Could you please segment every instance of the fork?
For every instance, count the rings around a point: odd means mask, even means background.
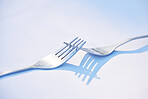
[[[62,48],[53,53],[52,53],[45,57],[40,60],[34,64],[28,67],[27,67],[20,69],[16,70],[12,70],[0,73],[0,77],[3,77],[8,75],[17,73],[28,70],[33,69],[52,69],[60,66],[64,63],[68,61],[71,57],[75,55],[78,51],[86,42],[87,41],[82,40],[77,37],[76,38],[72,40],[69,44],[70,44],[70,46],[68,45],[63,46]]]
[[[130,38],[116,44],[115,44],[108,46],[101,47],[91,48],[81,48],[81,50],[85,51],[92,54],[100,56],[105,56],[110,54],[117,48],[122,45],[134,40],[148,37],[148,35],[143,35],[145,36],[141,36]],[[71,45],[69,43],[63,42],[67,45]]]

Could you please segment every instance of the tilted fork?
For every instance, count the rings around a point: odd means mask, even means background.
[[[12,70],[0,73],[0,77],[1,77],[12,74],[28,70],[33,69],[50,69],[55,68],[59,66],[68,61],[71,57],[75,55],[78,50],[87,42],[83,40],[82,40],[77,37],[69,43],[71,45],[66,45],[59,50],[54,53],[52,53],[38,61],[38,62],[28,67],[22,69],[16,70]]]
[[[122,45],[134,40],[148,37],[148,35],[144,35],[144,36],[135,37],[127,39],[123,41],[113,45],[101,47],[91,48],[81,48],[81,50],[85,51],[92,54],[100,56],[105,56],[110,54],[117,48]],[[71,45],[69,43],[63,42],[67,45]]]

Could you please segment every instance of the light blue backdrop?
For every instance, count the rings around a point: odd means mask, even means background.
[[[86,47],[94,47],[112,44],[127,38],[137,36],[148,34],[148,0],[0,0],[0,43],[1,47],[0,54],[0,71],[2,71],[24,67],[32,64],[56,49],[60,47],[63,41],[69,41],[77,36],[81,37],[87,41]],[[131,45],[121,48],[122,51],[129,50],[137,50],[132,52],[118,52],[109,57],[103,58],[99,57],[96,61],[100,63],[98,68],[96,70],[102,78],[93,78],[94,80],[89,80],[83,83],[77,77],[77,72],[84,73],[75,66],[82,66],[78,64],[82,63],[88,56],[81,52],[69,62],[71,64],[66,64],[62,67],[56,70],[50,71],[35,71],[2,79],[0,79],[0,99],[91,99],[147,99],[148,86],[147,85],[148,81],[147,77],[148,73],[147,61],[148,57],[147,48],[148,40],[140,40],[135,43],[131,43]],[[122,57],[115,58],[113,57],[120,54]],[[100,72],[97,71],[103,66],[103,70]],[[90,57],[96,59],[95,55]]]

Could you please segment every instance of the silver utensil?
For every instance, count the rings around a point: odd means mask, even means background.
[[[69,44],[73,46],[70,46],[66,45],[59,50],[54,53],[52,53],[38,61],[38,62],[28,67],[16,70],[12,70],[0,73],[0,77],[1,77],[12,74],[27,70],[32,69],[50,69],[55,68],[59,66],[68,61],[71,57],[75,55],[78,50],[87,42],[83,40],[82,40],[77,37],[69,43]]]
[[[143,35],[145,36],[141,36],[127,39],[123,41],[116,44],[115,44],[108,46],[101,47],[91,48],[81,48],[81,50],[85,51],[92,54],[100,56],[105,56],[110,54],[117,48],[122,45],[134,40],[143,38],[148,37],[148,35]],[[67,46],[69,44],[65,42],[64,42]]]

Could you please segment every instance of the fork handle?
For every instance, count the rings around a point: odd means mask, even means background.
[[[30,67],[21,68],[23,69],[11,70],[3,72],[0,73],[0,78],[3,77],[10,75],[19,73],[23,72],[34,69],[32,66],[28,66]]]
[[[148,37],[148,35],[143,35],[145,36],[141,36],[130,38],[128,39],[118,43],[116,46],[116,48],[124,44],[134,40],[144,38]]]

